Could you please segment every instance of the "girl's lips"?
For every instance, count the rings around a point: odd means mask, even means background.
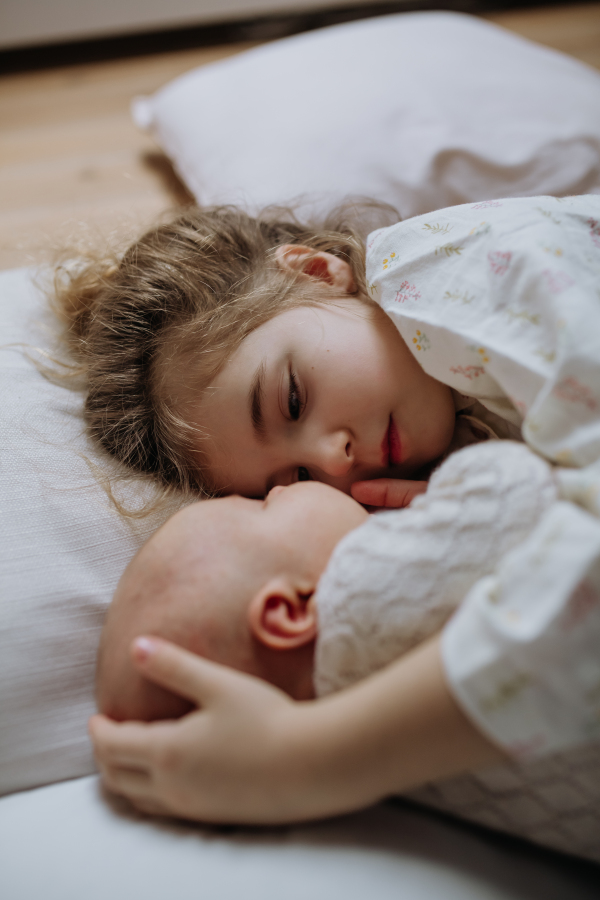
[[[388,428],[385,434],[381,445],[382,459],[382,465],[385,467],[396,466],[401,463],[402,453],[401,443],[398,431],[393,420],[392,416],[390,416]]]

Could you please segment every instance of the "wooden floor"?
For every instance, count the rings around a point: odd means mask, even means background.
[[[175,177],[168,162],[152,139],[136,130],[128,113],[132,96],[151,93],[177,75],[189,69],[243,51],[251,45],[236,44],[207,49],[191,50],[0,77],[0,269],[49,260],[57,249],[110,237],[128,235],[151,221],[162,210],[185,198],[185,190]],[[600,3],[501,13],[486,18],[524,36],[570,54],[600,70]]]

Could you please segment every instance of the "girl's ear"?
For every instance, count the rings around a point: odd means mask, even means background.
[[[276,248],[275,257],[281,268],[303,273],[304,275],[324,281],[346,293],[353,293],[357,290],[350,265],[346,262],[333,254],[322,251],[316,252],[308,246],[303,245],[285,244]]]
[[[248,610],[248,623],[253,637],[265,646],[275,650],[292,650],[312,642],[317,636],[317,623],[312,590],[309,594],[301,593],[286,580],[279,578],[270,581],[259,590],[250,603]]]

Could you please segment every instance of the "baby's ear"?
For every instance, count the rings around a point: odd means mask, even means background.
[[[346,293],[352,294],[357,290],[350,265],[345,261],[330,253],[322,251],[316,252],[306,245],[284,244],[275,249],[275,258],[281,268],[299,272],[309,277],[324,281]]]
[[[313,600],[313,592],[301,593],[289,582],[281,577],[270,581],[257,592],[250,603],[248,610],[248,623],[254,638],[264,645],[275,650],[292,650],[308,644],[316,638],[317,632],[316,612]]]

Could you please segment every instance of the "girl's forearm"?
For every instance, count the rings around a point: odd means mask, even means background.
[[[405,791],[427,782],[444,778],[486,765],[502,762],[507,757],[475,728],[458,706],[447,686],[441,658],[440,639],[436,637],[423,644],[397,662],[366,680],[343,692],[310,705],[305,709],[306,719],[297,743],[300,756],[298,774],[307,776],[313,787],[322,779],[319,792],[330,811],[341,811],[360,807],[388,795]]]

